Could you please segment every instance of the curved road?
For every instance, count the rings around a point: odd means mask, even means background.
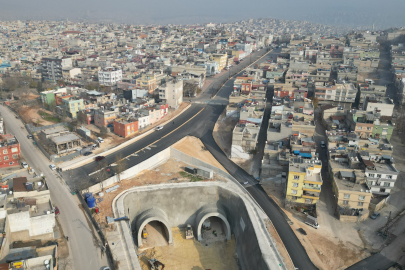
[[[223,111],[228,102],[228,98],[233,88],[233,78],[222,87],[214,99],[209,100],[212,94],[207,91],[198,98],[194,99],[195,103],[188,110],[175,119],[175,124],[167,124],[162,131],[157,131],[106,157],[107,162],[110,164],[115,162],[115,155],[128,156],[127,161],[128,166],[133,166],[166,148],[185,136],[190,135],[199,138],[216,159],[224,166],[231,175],[241,183],[248,182],[249,184],[245,186],[247,190],[262,208],[271,220],[284,243],[292,259],[295,266],[300,269],[310,270],[317,269],[310,260],[305,250],[286,221],[286,217],[278,206],[266,193],[254,178],[226,157],[215,141],[212,134],[214,126],[219,116]],[[87,179],[87,181],[83,181],[83,175],[87,175],[93,172],[97,165],[93,162],[79,168],[63,172],[64,179],[70,183],[77,179],[89,186],[93,184],[96,179]],[[279,50],[275,52],[270,52],[258,62],[266,61],[273,58],[277,55]],[[218,79],[223,80],[229,75],[226,73]]]

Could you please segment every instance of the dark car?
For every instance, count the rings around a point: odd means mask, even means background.
[[[369,217],[372,219],[377,219],[380,215],[381,214],[377,212],[373,212],[375,213]]]
[[[87,152],[82,155],[86,156],[91,155],[93,153],[91,152]]]
[[[54,211],[55,209],[55,215],[59,215],[60,213],[60,212],[58,208],[58,207],[55,206]]]
[[[27,135],[28,140],[29,139],[32,139],[32,135]]]
[[[97,161],[100,161],[104,159],[106,157],[102,156],[98,156],[94,159]]]

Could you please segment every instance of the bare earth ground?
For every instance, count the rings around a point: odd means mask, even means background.
[[[209,151],[205,149],[204,145],[202,143],[198,138],[190,136],[187,136],[178,142],[173,145],[173,149],[174,148],[181,151],[186,154],[199,159],[216,167],[226,172],[225,168],[211,155]]]
[[[266,222],[266,227],[268,231],[273,238],[277,247],[278,250],[281,256],[283,257],[286,268],[291,270],[295,270],[295,268],[289,255],[280,237],[269,219],[267,219]]]
[[[37,107],[31,107],[23,106],[21,110],[20,115],[26,124],[27,123],[37,123],[42,126],[51,125],[56,123],[48,121],[47,121],[43,119],[42,118],[38,113],[38,111],[43,111],[47,113],[52,115],[53,113],[47,110]]]
[[[220,116],[217,121],[214,128],[213,133],[214,138],[217,143],[227,156],[230,156],[231,152],[232,136],[232,132],[235,126],[238,121],[238,117],[227,117],[225,118],[226,113],[225,109],[224,111]]]
[[[229,241],[214,242],[206,246],[193,239],[185,240],[185,232],[176,227],[172,229],[174,244],[171,246],[160,246],[147,250],[145,255],[139,257],[140,259],[142,269],[149,270],[150,266],[147,261],[151,258],[157,259],[164,264],[166,269],[179,270],[203,270],[207,269],[218,270],[234,270],[238,269],[236,259],[235,241],[234,237]]]
[[[344,236],[334,237],[334,233],[320,222],[320,227],[315,229],[305,224],[293,214],[282,207],[282,208],[288,217],[293,223],[291,227],[307,252],[311,260],[319,269],[326,270],[331,270],[344,269],[371,255],[369,252],[365,251],[365,247],[361,238],[355,228],[354,224],[350,223],[341,223],[346,228]],[[270,197],[272,197],[281,206],[284,198],[278,193],[283,191],[281,187],[270,182],[261,184]],[[297,230],[300,228],[304,229],[307,235],[302,234]]]
[[[227,156],[230,157],[231,153],[232,138],[232,134],[233,130],[239,119],[236,117],[225,117],[227,111],[224,111],[220,116],[217,121],[214,127],[213,134],[214,139],[218,145]],[[247,160],[235,158],[231,158],[232,161],[247,172],[247,173],[252,174],[252,170],[253,160],[251,159]]]
[[[97,207],[101,210],[98,214],[94,214],[95,219],[101,224],[106,225],[106,217],[108,216],[113,217],[112,204],[113,199],[121,192],[133,187],[151,185],[165,183],[174,183],[189,182],[190,179],[181,175],[180,172],[183,171],[187,164],[177,161],[174,159],[169,159],[167,162],[156,168],[152,170],[147,170],[142,172],[135,177],[130,179],[126,179],[116,184],[120,186],[116,191],[108,193],[104,193],[104,196],[102,198],[97,195],[99,194],[95,194],[96,201],[102,199],[102,201],[97,203]],[[218,181],[223,181],[214,175],[213,180]],[[104,190],[108,188],[110,187],[104,187]],[[201,180],[204,181],[211,181],[209,180]]]

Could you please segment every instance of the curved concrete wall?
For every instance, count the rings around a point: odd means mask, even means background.
[[[200,241],[202,240],[201,231],[203,222],[208,218],[211,217],[217,217],[221,219],[224,223],[226,228],[226,236],[227,240],[231,240],[231,232],[230,225],[225,215],[226,215],[225,212],[217,207],[207,205],[198,211],[195,224],[198,226],[196,226],[197,234],[197,240]]]
[[[191,224],[196,235],[198,235],[199,225],[200,221],[206,216],[216,213],[221,215],[223,219],[227,220],[229,225],[229,230],[235,235],[236,243],[236,249],[241,267],[243,269],[269,269],[268,260],[268,256],[273,257],[268,253],[264,253],[260,248],[255,229],[250,218],[249,213],[243,200],[240,196],[227,189],[221,187],[214,183],[211,185],[203,186],[184,186],[172,187],[158,186],[142,191],[135,191],[126,193],[122,201],[123,207],[132,221],[131,227],[139,229],[146,220],[146,212],[155,209],[159,209],[164,213],[160,213],[163,219],[165,214],[167,214],[167,220],[164,224],[170,228],[175,226],[182,227]]]
[[[140,248],[143,244],[142,237],[142,230],[147,223],[154,221],[158,221],[165,225],[168,238],[168,242],[169,244],[173,244],[173,237],[172,233],[171,228],[167,220],[167,216],[165,212],[158,208],[151,208],[141,213],[136,219],[135,228],[136,233],[137,231],[137,243]]]

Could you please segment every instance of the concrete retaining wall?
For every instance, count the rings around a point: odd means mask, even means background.
[[[198,235],[197,229],[200,225],[196,221],[201,219],[208,214],[222,212],[222,219],[226,216],[231,232],[235,235],[236,243],[236,249],[242,269],[270,269],[260,248],[257,238],[256,232],[253,226],[250,215],[247,210],[244,201],[236,194],[224,188],[214,185],[200,187],[193,185],[189,187],[181,187],[165,188],[160,184],[157,189],[149,190],[142,192],[128,192],[123,199],[123,207],[125,211],[129,210],[128,215],[132,221],[131,228],[140,229],[139,224],[144,218],[143,213],[157,208],[167,216],[167,222],[169,227],[183,227],[187,224],[191,224],[194,230],[195,235]],[[212,209],[212,203],[215,203],[215,209],[220,209],[215,211],[207,211],[207,209]]]
[[[135,176],[139,173],[144,170],[148,170],[158,166],[166,162],[170,157],[170,148],[166,148],[166,149],[154,155],[148,159],[128,169],[121,173],[120,178],[123,179],[127,179],[131,178]],[[119,179],[117,175],[109,178],[84,190],[84,192],[89,192],[96,193],[102,191],[104,187],[107,187],[119,182]]]
[[[378,203],[376,204],[370,203],[369,205],[369,209],[371,213],[372,211],[372,213],[379,210],[384,207],[385,203],[386,205],[387,199],[390,197],[387,197],[385,198]]]
[[[145,211],[138,216],[136,220],[135,231],[138,233],[133,235],[137,235],[137,239],[133,239],[137,240],[137,244],[140,248],[143,244],[142,239],[142,230],[146,224],[147,225],[150,222],[154,221],[158,221],[165,225],[166,229],[166,233],[168,236],[168,242],[169,244],[173,244],[173,237],[170,225],[169,224],[167,214],[162,210],[157,207],[153,206],[153,208],[151,208]]]

